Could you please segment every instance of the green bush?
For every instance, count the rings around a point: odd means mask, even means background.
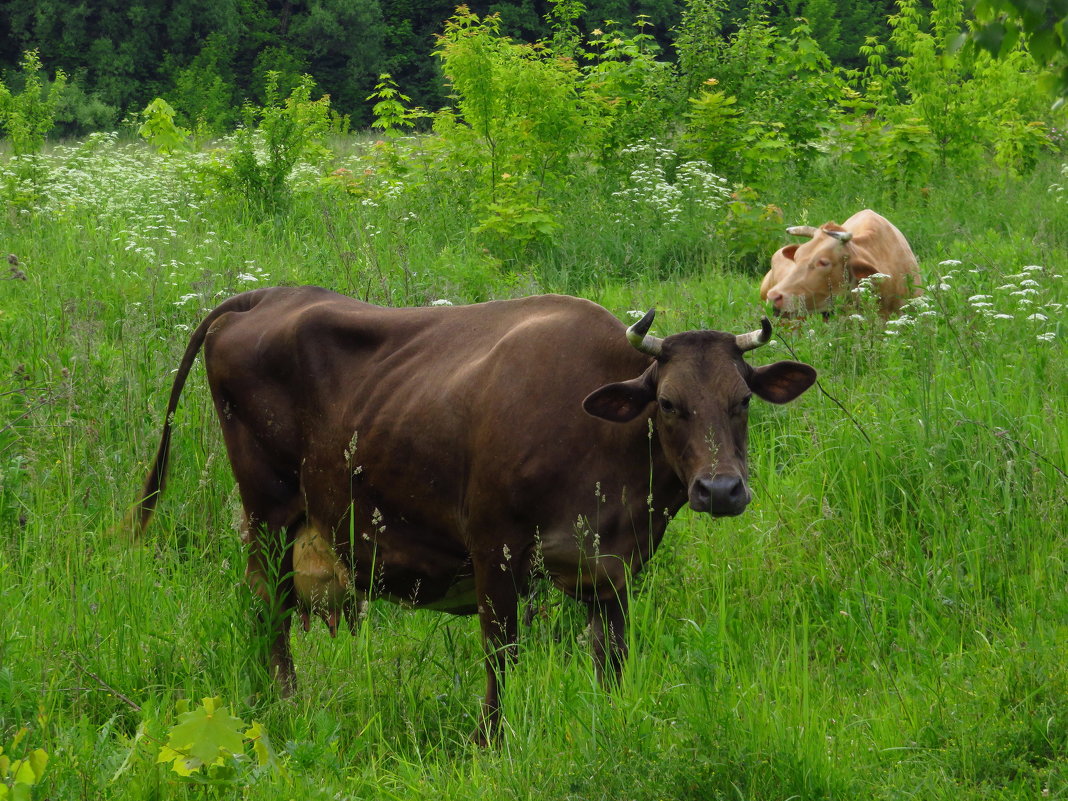
[[[212,134],[219,135],[231,130],[240,118],[238,100],[240,96],[227,67],[224,53],[225,41],[218,34],[211,34],[200,52],[189,65],[175,70],[173,76],[173,87],[166,93],[180,113],[180,121],[188,126],[202,129]]]
[[[434,53],[440,58],[455,99],[457,116],[447,109],[436,116],[435,132],[476,171],[480,221],[477,229],[502,244],[509,241],[521,244],[550,231],[554,221],[546,191],[563,181],[572,169],[571,156],[591,144],[604,123],[592,98],[580,91],[580,77],[572,61],[555,57],[543,46],[518,43],[500,33],[500,19],[493,15],[482,18],[462,7],[447,23]]]
[[[119,122],[119,111],[117,107],[107,104],[96,93],[86,93],[82,82],[77,76],[67,83],[62,92],[55,112],[53,132],[60,137],[83,136],[92,132],[112,129]]]
[[[155,98],[137,117],[140,121],[136,132],[160,153],[168,153],[189,147],[190,132],[176,125],[174,121],[176,112],[163,98]]]
[[[22,74],[22,91],[13,94],[4,83],[0,80],[0,124],[9,140],[13,151],[16,156],[38,153],[43,146],[46,134],[52,130],[67,80],[64,71],[57,70],[53,81],[49,84],[41,77],[42,65],[37,50],[25,51],[20,65]]]
[[[292,193],[290,180],[294,170],[300,162],[308,165],[319,175],[332,154],[325,143],[329,135],[347,131],[348,120],[332,111],[328,95],[313,101],[310,96],[316,84],[310,76],[304,75],[289,96],[283,99],[278,90],[279,72],[268,72],[266,79],[266,102],[262,107],[246,102],[242,109],[243,124],[232,137],[230,149],[217,152],[211,168],[222,189],[235,198],[261,210],[280,211],[287,207]]]

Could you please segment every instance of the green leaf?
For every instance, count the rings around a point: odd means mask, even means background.
[[[36,778],[36,782],[39,782],[43,776],[48,760],[48,754],[42,749],[38,748],[31,753],[28,758],[33,768]]]
[[[132,742],[130,745],[130,749],[123,762],[111,777],[111,782],[115,782],[121,775],[127,771],[133,760],[138,748],[138,744],[146,732],[146,724],[142,721],[138,727]]]
[[[13,780],[15,784],[22,784],[31,785],[35,784],[38,778],[32,764],[27,757],[15,763],[12,773],[13,775]]]
[[[1001,43],[998,53],[998,58],[1003,58],[1009,54],[1013,49],[1018,41],[1020,36],[1020,31],[1018,26],[1009,22],[1006,26],[1006,33]]]
[[[996,54],[1000,51],[1001,43],[1005,36],[1005,27],[1003,23],[999,21],[995,21],[981,27],[976,31],[975,38],[979,47],[986,50],[992,54]]]
[[[204,763],[199,758],[193,757],[175,750],[166,745],[161,747],[159,754],[157,758],[157,763],[164,763],[169,762],[173,771],[179,775],[185,777],[189,776],[200,768]]]
[[[1030,37],[1029,46],[1030,51],[1033,57],[1036,62],[1043,65],[1051,61],[1058,49],[1055,35],[1053,30],[1049,29],[1035,31]]]
[[[275,755],[268,738],[267,733],[262,724],[257,721],[253,721],[250,728],[243,735],[252,741],[258,764],[264,766],[275,762]]]
[[[230,715],[220,698],[204,698],[202,706],[180,715],[178,724],[170,731],[168,742],[161,750],[158,762],[172,762],[172,769],[181,775],[188,775],[203,765],[211,765],[222,761],[226,757],[243,751],[242,729],[246,725],[238,718]]]

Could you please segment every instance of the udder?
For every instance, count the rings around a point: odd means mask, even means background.
[[[336,636],[339,621],[343,611],[351,628],[356,623],[357,595],[352,586],[349,570],[338,557],[332,546],[313,525],[304,525],[297,534],[293,547],[293,581],[303,628],[306,632],[310,627],[310,614],[316,614],[325,622],[332,636]]]

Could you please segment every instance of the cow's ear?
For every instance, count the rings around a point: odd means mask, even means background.
[[[861,262],[850,262],[848,267],[856,281],[858,281],[876,274],[877,270],[872,265]]]
[[[651,378],[651,369],[639,377],[628,381],[608,384],[599,388],[586,397],[583,402],[583,408],[589,415],[613,422],[624,423],[633,420],[651,403],[656,399],[655,383]]]
[[[793,400],[813,385],[817,376],[815,369],[806,364],[793,361],[781,361],[772,364],[756,368],[748,383],[751,390],[761,398],[772,403],[782,404]]]
[[[799,246],[800,245],[794,244],[789,245],[781,249],[781,255],[788,259],[792,261],[795,260],[795,254]]]

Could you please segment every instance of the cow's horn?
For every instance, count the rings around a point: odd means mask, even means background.
[[[852,232],[847,231],[827,230],[824,232],[843,243],[849,242],[853,237]]]
[[[736,336],[736,342],[739,349],[744,352],[758,347],[766,343],[770,340],[772,332],[771,324],[767,317],[761,319],[761,329]]]
[[[627,329],[626,335],[629,342],[638,350],[651,356],[656,357],[661,355],[663,340],[647,333],[652,323],[655,313],[655,307],[649,310],[642,318]]]
[[[786,229],[787,233],[794,236],[806,236],[811,238],[817,233],[818,229],[812,226],[806,225],[801,226],[791,226]]]

